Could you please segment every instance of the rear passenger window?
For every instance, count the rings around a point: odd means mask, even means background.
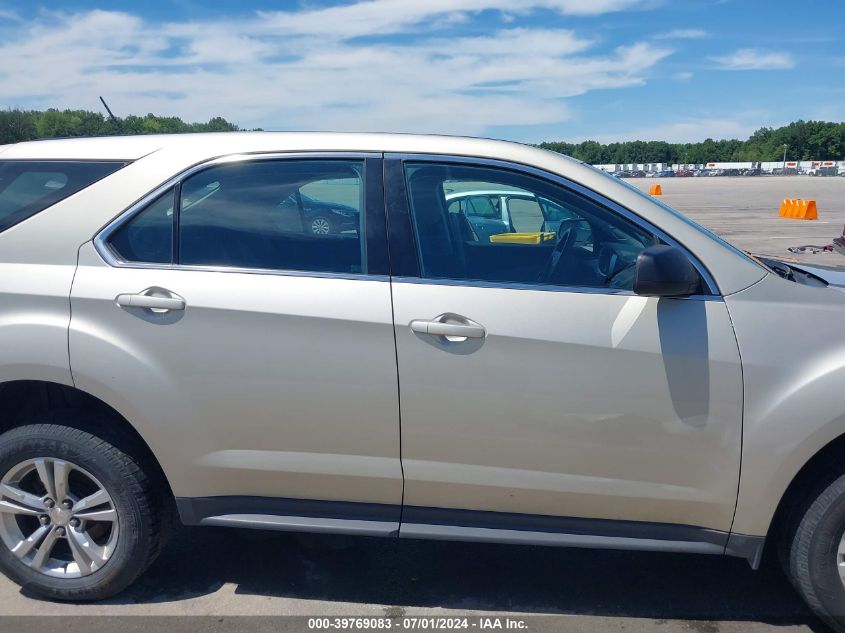
[[[216,266],[257,269],[343,273],[365,273],[363,162],[338,160],[282,160],[249,162],[215,166],[192,176],[182,184],[179,227],[180,263],[187,265]]]
[[[125,163],[118,162],[48,161],[21,161],[9,160],[0,162],[0,232],[36,214],[79,191],[121,168]]]
[[[432,163],[406,163],[405,168],[411,215],[416,237],[421,274],[425,278],[632,290],[634,266],[640,252],[657,241],[655,237],[635,224],[599,204],[568,189],[537,178],[504,169]],[[479,213],[473,203],[481,199],[501,201],[502,208],[492,212]]]
[[[174,197],[174,190],[172,189],[158,198],[145,209],[120,226],[112,235],[109,244],[112,250],[124,261],[129,262],[169,264],[172,260]]]

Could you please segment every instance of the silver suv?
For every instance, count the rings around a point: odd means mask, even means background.
[[[106,598],[132,583],[156,557],[171,522],[369,535],[725,554],[759,565],[766,542],[778,553],[798,589],[816,612],[841,629],[845,616],[845,350],[841,337],[845,300],[834,274],[751,257],[623,182],[558,154],[509,143],[459,138],[379,135],[234,133],[230,134],[46,141],[7,146],[0,154],[0,566],[9,577],[47,597],[73,600]],[[496,231],[477,232],[460,205],[448,203],[458,192],[510,191],[519,199]],[[314,207],[341,221],[330,231],[313,230]],[[538,200],[555,205],[562,219],[549,226]]]

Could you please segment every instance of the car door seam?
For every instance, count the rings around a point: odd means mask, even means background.
[[[73,294],[75,279],[79,269],[80,261],[80,253],[83,246],[89,242],[85,242],[78,247],[76,257],[73,273],[68,294],[68,316],[66,336],[66,344],[68,368],[71,385],[76,388],[77,387],[74,376],[72,359],[71,354],[71,344],[70,340],[73,317]]]
[[[399,369],[398,347],[393,289],[393,272],[390,246],[391,242],[391,232],[389,206],[390,202],[386,182],[387,159],[382,153],[382,167],[381,176],[382,198],[384,206],[385,238],[385,246],[387,250],[388,276],[387,282],[389,286],[391,317],[391,328],[393,337],[397,392],[397,419],[399,431],[399,459],[401,482],[401,493],[399,509],[399,519],[396,532],[397,538],[401,529],[405,492],[405,477],[403,460],[402,443],[403,438],[402,427],[401,384]]]
[[[742,358],[742,353],[732,315],[727,301],[724,301],[725,310],[727,314],[736,346],[739,360],[740,380],[741,384],[740,395],[740,414],[739,461],[737,471],[737,476],[736,495],[734,503],[734,511],[728,531],[729,535],[733,533],[733,529],[739,505],[739,497],[742,479],[742,471],[744,455],[744,441],[745,393],[744,364]]]

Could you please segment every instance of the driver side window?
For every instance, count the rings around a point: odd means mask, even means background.
[[[631,290],[633,286],[634,265],[640,252],[658,241],[655,236],[603,206],[570,190],[541,179],[504,169],[449,164],[405,163],[405,174],[421,272],[423,278]],[[497,214],[499,221],[491,222],[488,214],[480,214],[467,203],[494,192],[503,207]]]

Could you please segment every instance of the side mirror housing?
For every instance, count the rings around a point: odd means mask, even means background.
[[[700,291],[701,285],[701,277],[687,256],[680,250],[672,246],[660,244],[649,247],[640,253],[637,259],[633,290],[637,295],[664,297],[676,297],[692,295]]]

